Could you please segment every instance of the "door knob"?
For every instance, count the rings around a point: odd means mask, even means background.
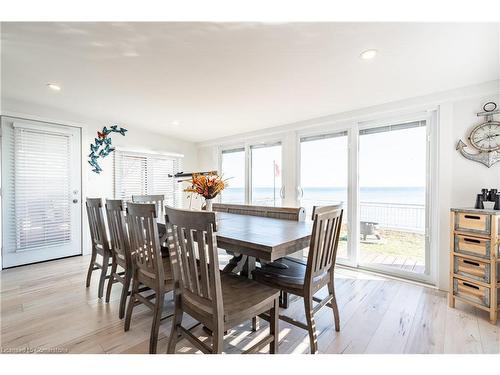
[[[78,199],[74,199],[71,201],[75,204],[78,203]]]

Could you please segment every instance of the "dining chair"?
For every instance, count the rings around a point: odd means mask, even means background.
[[[156,208],[157,212],[157,218],[163,218],[164,214],[164,195],[132,195],[132,203],[141,203],[154,204]],[[163,237],[160,243],[160,247],[162,252],[162,256],[164,257],[168,256],[168,251],[165,242]]]
[[[340,330],[340,324],[339,313],[335,295],[334,282],[334,271],[340,230],[342,222],[343,211],[340,206],[315,207],[314,220],[307,262],[304,263],[297,259],[286,257],[278,261],[282,264],[282,268],[265,265],[253,271],[253,276],[255,280],[269,286],[303,298],[307,324],[296,320],[284,315],[280,315],[280,319],[308,331],[309,335],[311,353],[316,353],[318,349],[317,344],[317,336],[314,318],[314,314],[327,304],[333,311],[336,332]],[[313,295],[326,285],[328,286],[328,295],[323,300]],[[313,301],[319,303],[313,307]],[[260,315],[265,319],[267,317]]]
[[[224,332],[261,313],[269,312],[270,333],[244,353],[255,353],[270,344],[270,353],[278,353],[278,316],[279,312],[278,301],[279,291],[237,275],[220,273],[216,237],[214,231],[216,221],[214,212],[182,210],[166,207],[165,221],[167,228],[167,238],[175,283],[175,312],[167,352],[174,353],[179,334],[204,353],[222,353]],[[193,318],[201,323],[212,332],[212,346],[200,340],[187,329],[182,326],[183,313],[187,313]]]
[[[106,298],[106,302],[109,302],[113,284],[116,282],[122,283],[122,290],[119,308],[119,318],[122,319],[125,314],[125,308],[131,282],[133,271],[129,237],[126,223],[124,206],[122,200],[111,200],[107,199],[105,204],[106,214],[110,237],[112,257],[112,264],[110,276],[107,286]],[[125,272],[118,272],[118,266],[122,268]]]
[[[141,203],[154,204],[157,210],[157,217],[163,217],[164,213],[164,199],[165,201],[164,195],[132,195],[132,202],[135,203]]]
[[[91,258],[86,279],[86,287],[90,287],[91,278],[93,271],[100,269],[101,270],[99,279],[98,290],[98,298],[103,298],[105,280],[108,278],[107,272],[112,255],[106,230],[102,207],[102,202],[101,198],[86,198],[86,207],[91,238]],[[102,259],[100,264],[97,258],[98,254]]]
[[[156,353],[160,321],[173,315],[171,314],[162,318],[162,312],[164,304],[164,297],[168,292],[173,290],[173,282],[170,262],[169,258],[162,258],[157,223],[156,209],[154,204],[127,203],[127,220],[129,232],[133,267],[132,288],[131,295],[127,307],[125,323],[125,331],[129,331],[133,309],[137,305],[142,303],[153,311],[153,320],[151,329],[149,349],[150,354]],[[147,296],[143,295],[139,285],[149,287],[154,293]],[[150,300],[154,298],[154,303]]]

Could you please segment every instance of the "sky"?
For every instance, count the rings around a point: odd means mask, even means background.
[[[359,153],[359,177],[360,187],[425,187],[426,163],[426,127],[417,127],[408,129],[370,134],[360,136]],[[346,187],[348,179],[348,136],[337,137],[311,141],[301,143],[300,149],[301,155],[301,166],[300,170],[302,187]],[[254,186],[263,187],[272,187],[274,175],[273,160],[278,164],[280,176],[277,180],[277,186],[281,177],[281,145],[265,148],[252,149],[252,180]],[[244,152],[223,154],[222,169],[225,178],[232,177],[228,182],[230,187],[244,187],[244,169],[245,161]]]

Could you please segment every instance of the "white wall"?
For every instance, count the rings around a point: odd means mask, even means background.
[[[218,146],[275,136],[281,134],[284,140],[284,147],[292,148],[296,138],[296,132],[305,129],[333,129],[343,127],[349,122],[353,128],[359,122],[379,119],[418,111],[433,110],[437,111],[436,170],[432,180],[437,186],[434,204],[435,212],[431,242],[435,248],[434,271],[436,284],[440,289],[447,290],[449,281],[449,211],[451,207],[474,206],[475,195],[482,188],[500,188],[500,163],[490,168],[466,159],[455,150],[456,144],[460,138],[465,141],[471,128],[482,120],[475,115],[480,111],[483,104],[488,101],[496,101],[500,106],[500,80],[483,84],[401,101],[357,110],[268,129],[264,131],[248,133],[198,144],[198,161],[201,169],[218,169]],[[284,170],[287,163],[292,164],[296,162],[293,156],[284,158]],[[294,186],[287,188],[289,197],[294,194]],[[295,167],[287,169],[294,173]],[[289,198],[288,203],[294,200]]]
[[[81,127],[82,131],[82,198],[90,197],[113,198],[113,157],[109,156],[104,159],[100,159],[100,164],[103,170],[100,174],[93,173],[87,161],[90,150],[90,144],[94,142],[94,138],[103,126],[109,126],[114,124],[107,121],[97,121],[93,119],[87,119],[47,108],[35,106],[25,103],[3,100],[1,115],[15,117],[37,121],[42,121],[65,125]],[[183,171],[194,171],[198,170],[197,150],[195,144],[163,135],[150,132],[124,124],[119,124],[129,130],[124,137],[116,133],[113,137],[113,145],[119,148],[153,153],[158,152],[183,154]],[[87,255],[90,251],[90,242],[85,210],[83,210],[83,252]]]

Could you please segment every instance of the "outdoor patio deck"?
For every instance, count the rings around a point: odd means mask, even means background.
[[[403,256],[401,255],[396,256],[387,254],[367,253],[361,254],[360,263],[362,265],[379,266],[383,266],[395,268],[403,270],[409,272],[419,273],[420,274],[425,272],[425,266],[423,261],[415,259],[414,257]]]

